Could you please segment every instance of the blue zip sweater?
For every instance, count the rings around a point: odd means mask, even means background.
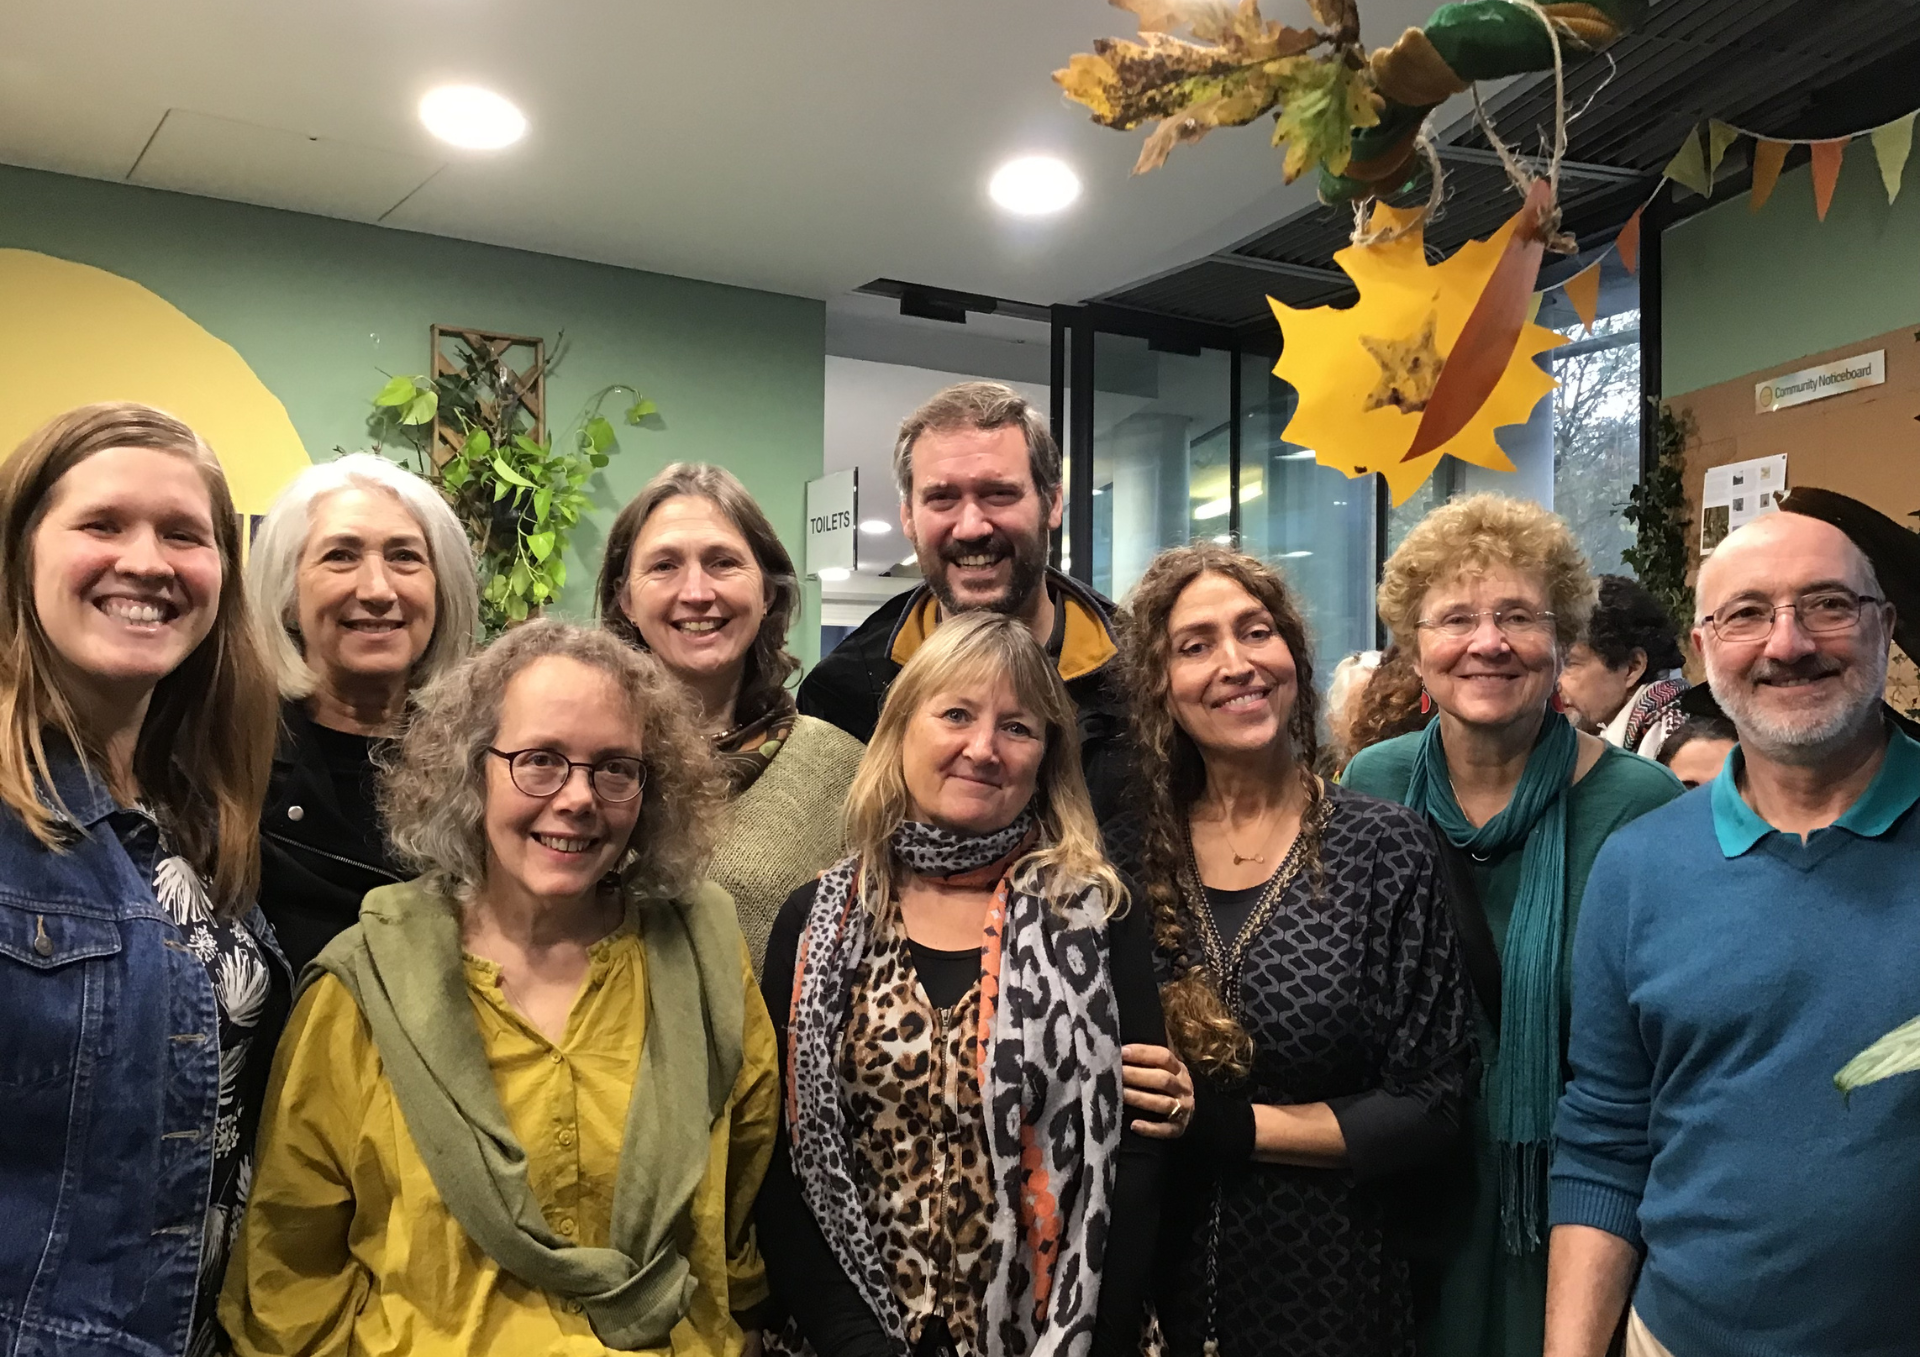
[[[1772,831],[1740,798],[1737,750],[1717,780],[1624,827],[1602,849],[1589,880],[1576,938],[1570,1082],[1558,1114],[1552,1223],[1590,1225],[1626,1239],[1647,1252],[1633,1302],[1648,1329],[1679,1357],[1910,1357],[1920,1350],[1920,1074],[1896,1077],[1841,1100],[1833,1074],[1862,1048],[1920,1012],[1920,743],[1894,731],[1882,771],[1844,817],[1806,840]]]

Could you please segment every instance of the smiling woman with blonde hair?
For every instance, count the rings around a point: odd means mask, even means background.
[[[1158,1147],[1122,1127],[1122,1044],[1164,1041],[1143,917],[1102,855],[1079,758],[1074,710],[1045,652],[1019,619],[975,612],[947,620],[907,662],[892,685],[846,807],[852,854],[789,898],[772,932],[763,987],[781,1037],[787,1121],[757,1212],[771,1279],[791,1318],[777,1349],[840,1357],[914,1353],[1137,1354],[1157,1207]]]
[[[1479,1034],[1486,1070],[1474,1116],[1475,1180],[1461,1239],[1444,1265],[1438,1312],[1424,1336],[1423,1351],[1435,1357],[1538,1357],[1544,1340],[1546,1167],[1566,1054],[1571,946],[1586,879],[1601,845],[1616,828],[1679,794],[1680,785],[1667,770],[1575,729],[1561,712],[1556,688],[1570,648],[1584,633],[1595,599],[1595,583],[1566,522],[1537,504],[1483,493],[1437,508],[1413,528],[1387,563],[1378,593],[1379,612],[1421,678],[1421,709],[1438,712],[1431,725],[1360,751],[1343,774],[1344,785],[1404,804],[1428,817],[1440,837],[1479,1006]]]

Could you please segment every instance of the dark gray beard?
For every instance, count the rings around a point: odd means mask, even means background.
[[[948,584],[947,571],[950,564],[944,557],[936,560],[936,571],[926,577],[944,613],[983,610],[1008,615],[1021,615],[1032,602],[1045,577],[1047,545],[1044,539],[1037,543],[1009,538],[1012,549],[1010,577],[1007,588],[996,598],[964,604],[958,601]]]

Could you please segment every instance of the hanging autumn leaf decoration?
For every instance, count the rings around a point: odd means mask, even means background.
[[[1125,131],[1158,119],[1133,169],[1136,175],[1159,167],[1176,144],[1198,141],[1216,127],[1243,125],[1275,112],[1274,145],[1287,147],[1283,173],[1288,183],[1317,166],[1339,175],[1347,166],[1353,129],[1377,122],[1378,97],[1357,41],[1357,15],[1353,0],[1314,0],[1312,9],[1327,31],[1294,28],[1262,18],[1257,0],[1232,5],[1223,0],[1110,0],[1139,18],[1139,40],[1097,39],[1093,53],[1076,55],[1053,77],[1070,98],[1088,108],[1100,124]]]

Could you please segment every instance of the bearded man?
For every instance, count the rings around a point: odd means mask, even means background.
[[[1816,518],[1781,512],[1731,533],[1700,571],[1694,634],[1714,694],[1740,738],[1717,779],[1623,828],[1604,846],[1592,871],[1575,943],[1569,1082],[1555,1132],[1546,1357],[1602,1357],[1625,1313],[1628,1357],[1800,1357],[1914,1353],[1920,1329],[1920,1076],[1889,1079],[1841,1100],[1832,1077],[1848,1059],[1920,1010],[1920,744],[1889,724],[1882,703],[1894,616],[1869,560],[1843,531]]]
[[[903,421],[894,447],[893,470],[901,498],[901,527],[914,547],[924,584],[884,604],[808,673],[797,694],[800,712],[830,722],[864,742],[870,740],[887,687],[903,665],[945,617],[979,608],[1021,618],[1044,645],[1078,710],[1082,762],[1096,814],[1104,825],[1118,812],[1126,771],[1126,707],[1117,681],[1118,653],[1111,602],[1047,564],[1050,534],[1062,521],[1061,453],[1040,413],[1004,383],[979,381],[958,384],[940,391]]]

